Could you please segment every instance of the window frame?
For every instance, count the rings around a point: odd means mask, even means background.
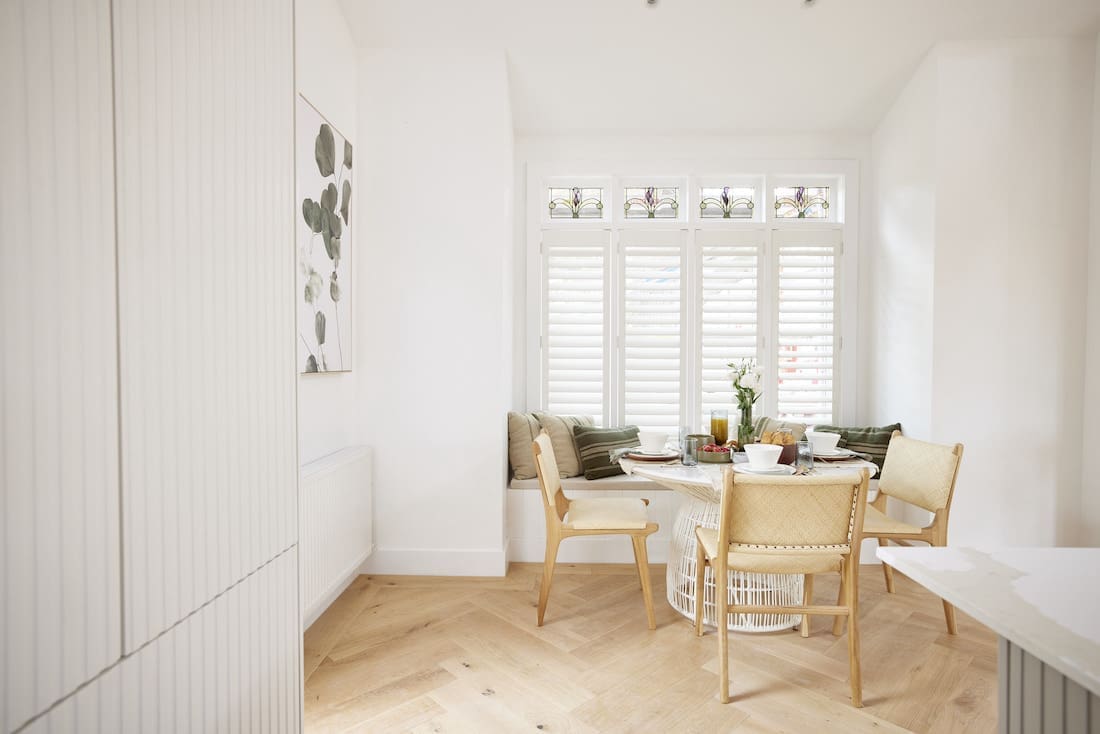
[[[832,399],[834,423],[852,422],[856,417],[858,396],[859,164],[853,160],[710,161],[706,166],[676,162],[651,175],[636,172],[642,167],[603,160],[596,162],[562,161],[549,165],[529,165],[527,170],[525,259],[527,271],[522,353],[524,388],[528,410],[544,406],[543,352],[544,320],[542,231],[546,229],[599,229],[607,232],[610,249],[605,265],[609,281],[606,297],[608,336],[604,414],[595,417],[605,425],[622,425],[624,411],[622,282],[624,253],[619,234],[631,230],[680,230],[684,251],[682,262],[681,375],[680,404],[680,424],[694,427],[702,413],[701,378],[702,259],[698,231],[760,231],[762,239],[758,268],[758,294],[767,296],[757,301],[757,352],[766,375],[764,394],[754,413],[775,416],[777,403],[778,289],[778,247],[773,241],[773,232],[783,229],[804,231],[828,230],[840,239],[835,264],[833,329],[834,343]],[[548,187],[601,186],[605,188],[603,219],[551,219],[544,201]],[[791,185],[825,185],[830,187],[830,209],[828,219],[779,219],[774,216],[774,188]],[[678,217],[665,219],[626,218],[621,209],[626,186],[678,186],[681,190]],[[703,218],[698,210],[701,187],[751,185],[757,193],[752,219]]]

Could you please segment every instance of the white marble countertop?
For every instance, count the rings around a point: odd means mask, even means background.
[[[878,557],[896,569],[1095,694],[1100,696],[1100,548],[1011,548],[996,550],[954,547],[938,548],[883,547],[878,549]]]

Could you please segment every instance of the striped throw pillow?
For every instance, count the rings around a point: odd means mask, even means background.
[[[877,465],[880,473],[883,467],[891,436],[894,430],[901,430],[901,423],[896,423],[880,427],[845,427],[822,425],[814,426],[815,431],[839,433],[841,438],[837,446],[869,455],[871,461]]]
[[[638,445],[638,427],[628,426],[617,428],[601,428],[577,425],[573,427],[573,437],[581,463],[584,477],[589,480],[612,476],[624,473],[618,462],[612,462],[609,455],[612,450],[620,448],[634,447]]]

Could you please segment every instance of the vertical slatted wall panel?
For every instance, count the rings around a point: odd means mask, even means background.
[[[684,279],[686,253],[681,230],[633,231],[621,233],[623,293],[621,354],[623,422],[644,429],[670,429],[673,434],[681,422],[683,361]]]
[[[296,466],[293,417],[294,377],[291,306],[293,287],[292,199],[293,43],[290,0],[258,3],[251,0],[116,0],[115,19],[120,321],[122,394],[123,518],[126,650],[136,649],[291,545],[296,537]],[[224,662],[236,676],[242,661],[232,656]]]
[[[999,638],[998,731],[1004,734],[1068,734],[1072,733],[1093,734],[1100,731],[1100,697],[1005,638]]]
[[[183,734],[187,732],[245,732],[262,734],[298,731],[300,712],[298,674],[300,667],[300,622],[296,608],[284,602],[295,596],[297,587],[297,551],[290,549],[194,614],[105,673],[93,685],[85,687],[39,719],[27,730],[57,734],[138,734],[144,732]]]
[[[0,171],[0,294],[3,303],[0,337],[0,484],[0,659],[0,730],[10,731],[118,659],[120,652],[119,506],[114,214],[112,144],[110,13],[108,0],[16,0],[0,3],[0,135],[5,153]]]
[[[699,250],[698,261],[701,296],[699,300],[700,348],[700,390],[702,413],[700,425],[707,425],[711,409],[729,409],[737,404],[729,376],[728,363],[750,358],[760,360],[759,316],[757,301],[759,293],[760,261],[764,238],[761,231],[733,231],[712,230],[696,232],[695,241]]]

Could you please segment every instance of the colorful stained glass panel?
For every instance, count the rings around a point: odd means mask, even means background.
[[[830,193],[829,187],[815,187],[790,186],[775,188],[775,218],[823,219],[827,219],[830,205],[829,197]]]
[[[666,218],[673,219],[678,216],[679,204],[678,187],[626,187],[624,191],[624,213],[627,218]]]
[[[603,188],[567,187],[556,188],[552,187],[549,191],[549,210],[551,219],[599,219],[603,217]]]
[[[704,218],[752,219],[755,204],[753,200],[755,192],[752,187],[701,187],[700,192],[700,216]]]

